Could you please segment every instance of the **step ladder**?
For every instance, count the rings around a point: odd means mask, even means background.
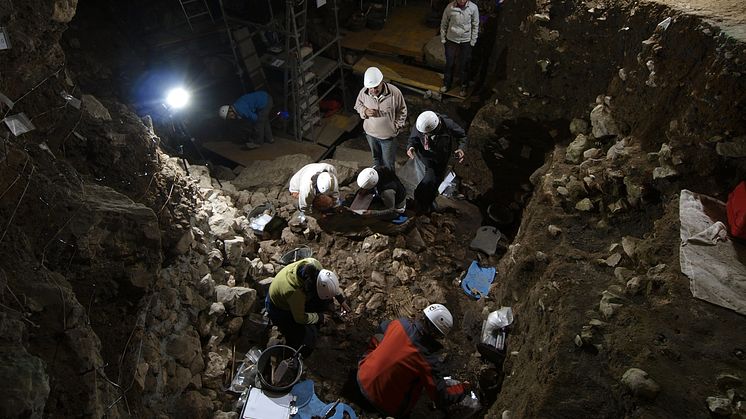
[[[235,50],[234,54],[239,62],[243,64],[243,69],[250,82],[253,91],[262,90],[268,91],[267,83],[261,60],[258,54],[252,39],[251,33],[247,27],[242,27],[232,31],[229,28],[229,37],[232,37],[231,44]]]
[[[214,19],[207,3],[207,0],[178,0],[191,30],[195,31],[192,23],[194,20],[205,16],[209,17],[210,21],[214,24]]]

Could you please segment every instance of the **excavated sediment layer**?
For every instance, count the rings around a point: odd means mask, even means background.
[[[738,21],[724,32],[709,21],[660,4],[647,2],[600,2],[542,1],[506,5],[502,13],[492,68],[505,78],[496,81],[492,101],[479,111],[469,130],[472,147],[462,174],[472,190],[482,191],[493,185],[481,175],[487,168],[479,158],[497,138],[494,128],[523,117],[547,124],[560,119],[572,121],[570,139],[557,138],[558,146],[547,157],[547,164],[531,176],[535,191],[523,214],[520,231],[498,266],[501,278],[493,291],[498,305],[511,305],[518,319],[510,339],[502,391],[485,417],[498,417],[506,411],[513,417],[710,417],[710,397],[727,398],[721,374],[745,375],[743,317],[733,312],[692,298],[687,278],[679,272],[678,193],[683,187],[725,200],[728,192],[744,175],[741,150],[746,132],[746,57],[743,43],[728,34],[738,34]],[[644,370],[657,385],[623,383],[622,376],[633,367]],[[721,414],[738,409],[734,401]]]

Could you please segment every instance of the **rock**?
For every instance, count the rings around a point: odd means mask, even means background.
[[[623,306],[622,302],[623,300],[618,296],[606,290],[602,292],[602,298],[599,304],[599,310],[606,320],[610,319],[614,313],[619,307]]]
[[[580,134],[587,134],[589,129],[589,125],[587,121],[583,119],[575,118],[570,122],[569,129],[571,134],[576,137]]]
[[[51,20],[61,23],[67,23],[72,20],[76,13],[78,0],[55,0],[53,6]]]
[[[394,260],[399,261],[403,261],[411,264],[416,263],[417,257],[412,251],[405,249],[395,248],[392,255]]]
[[[243,323],[243,317],[235,317],[228,322],[227,329],[227,334],[231,335],[235,335],[236,334],[241,330]]]
[[[43,360],[28,353],[22,345],[4,344],[0,346],[0,372],[3,378],[0,383],[0,417],[7,418],[40,418],[45,417],[44,411],[46,402],[50,393],[49,378],[46,372],[46,366]]]
[[[569,199],[574,200],[579,200],[587,196],[587,191],[584,182],[578,179],[573,176],[571,176],[566,185],[567,190]]]
[[[281,240],[286,244],[290,246],[294,246],[298,244],[298,238],[291,228],[292,227],[285,227],[282,232],[281,235]]]
[[[594,138],[599,138],[612,135],[620,135],[621,131],[618,125],[612,116],[610,109],[604,104],[599,104],[590,112],[590,117],[592,128],[592,134]]]
[[[663,179],[676,176],[679,174],[674,168],[667,166],[662,167],[658,167],[654,168],[653,173],[653,179]]]
[[[501,415],[501,419],[512,419],[512,414],[510,410],[504,410]]]
[[[111,122],[112,118],[109,112],[100,101],[91,95],[84,94],[81,97],[83,108],[91,117]]]
[[[180,364],[188,368],[196,361],[197,361],[203,366],[201,343],[199,337],[195,331],[191,330],[185,334],[173,336],[168,340],[165,346],[166,354],[172,357]]]
[[[237,265],[242,257],[244,250],[244,238],[240,236],[236,236],[232,239],[224,240],[224,244],[225,254],[228,261],[231,265]]]
[[[212,275],[208,273],[201,278],[198,287],[198,292],[205,298],[209,300],[213,299],[215,295],[215,282],[212,278]]]
[[[660,391],[660,386],[655,381],[648,377],[648,374],[643,370],[636,368],[629,368],[623,375],[621,379],[622,384],[633,394],[638,397],[649,400],[653,400],[657,396]]]
[[[183,232],[181,237],[174,246],[172,252],[176,255],[182,255],[188,252],[194,244],[195,240],[194,233],[191,228],[189,228]]]
[[[607,266],[614,267],[618,265],[622,258],[622,257],[619,253],[615,253],[611,255],[604,261]]]
[[[557,237],[561,232],[562,234],[562,229],[554,225],[552,225],[550,224],[547,228],[547,229],[549,233],[552,237]]]
[[[716,144],[716,150],[717,154],[725,157],[736,158],[746,157],[746,136],[743,136],[735,138],[728,142],[723,142]]]
[[[211,216],[208,221],[211,233],[217,237],[224,240],[235,236],[236,234],[235,228],[237,227],[235,217],[235,213],[219,213]]]
[[[208,252],[207,258],[207,264],[209,268],[213,272],[222,266],[224,260],[222,252],[218,249],[213,249]]]
[[[241,171],[241,172],[232,182],[236,188],[253,190],[259,187],[270,187],[277,186],[286,188],[291,177],[301,168],[312,161],[310,157],[304,154],[293,154],[279,157],[273,160],[259,160],[253,162]]]
[[[136,203],[126,196],[107,187],[94,184],[86,184],[81,208],[70,221],[68,228],[72,236],[73,244],[77,250],[75,259],[86,266],[85,278],[104,278],[117,282],[121,281],[126,282],[138,288],[144,288],[152,284],[157,277],[162,263],[161,237],[158,219],[152,209],[140,204]]]
[[[716,381],[717,385],[720,390],[725,391],[731,388],[739,387],[743,384],[743,380],[739,376],[732,374],[727,374],[723,373],[718,375]]]
[[[307,226],[303,233],[304,236],[307,240],[312,241],[319,237],[322,231],[316,219],[312,217],[307,217]]]
[[[251,288],[239,287],[230,287],[223,285],[218,285],[216,288],[217,300],[225,305],[227,312],[234,316],[244,316],[250,312],[256,300],[257,294],[256,290]]]
[[[413,228],[406,234],[406,247],[414,252],[418,252],[425,248],[425,243],[422,237],[418,228]]]
[[[388,247],[389,241],[389,237],[378,233],[372,235],[365,238],[361,247],[361,251],[365,252],[374,253],[384,249]]]
[[[626,202],[624,199],[620,199],[616,201],[607,205],[610,214],[616,214],[626,209]]]
[[[718,416],[726,416],[730,415],[732,408],[731,402],[728,398],[714,397],[707,397],[706,401],[709,409],[712,413]]]
[[[238,419],[238,413],[234,412],[230,412],[218,411],[213,414],[212,419]]]
[[[625,186],[627,195],[627,200],[630,205],[634,206],[638,205],[641,201],[642,195],[644,190],[642,185],[630,176],[625,176],[623,182]]]
[[[209,315],[213,316],[213,315],[218,317],[224,315],[226,310],[224,304],[221,302],[215,302],[210,305]]]
[[[565,161],[576,164],[582,161],[583,152],[588,148],[589,144],[587,135],[582,134],[578,134],[577,137],[566,147]]]
[[[640,291],[642,279],[638,276],[636,276],[631,278],[631,279],[627,281],[626,286],[625,293],[630,296],[636,296]]]
[[[592,202],[589,198],[585,198],[580,201],[576,203],[575,208],[580,211],[590,211],[594,209],[594,206]]]
[[[634,271],[630,270],[630,269],[622,267],[616,267],[614,270],[614,275],[617,280],[622,283],[626,283],[627,282],[627,278],[631,277],[634,273]]]
[[[199,392],[193,390],[183,395],[175,405],[176,407],[176,417],[187,419],[209,419],[212,415],[214,409],[212,401],[208,396],[203,395]]]
[[[383,304],[385,300],[385,295],[382,293],[375,293],[366,304],[365,307],[367,311],[374,311],[380,308]]]
[[[601,158],[602,153],[601,149],[596,148],[592,148],[585,150],[583,153],[583,158],[584,160]]]
[[[445,48],[444,48],[439,35],[435,35],[423,46],[423,52],[425,63],[434,68],[445,68]]]

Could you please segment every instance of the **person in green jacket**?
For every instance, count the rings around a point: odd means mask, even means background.
[[[341,304],[344,310],[349,311],[336,274],[330,270],[324,269],[319,261],[313,258],[306,258],[286,266],[277,273],[270,286],[265,303],[269,318],[285,337],[287,345],[296,349],[304,345],[301,351],[302,355],[308,357],[313,350],[319,327],[327,320],[335,299]]]

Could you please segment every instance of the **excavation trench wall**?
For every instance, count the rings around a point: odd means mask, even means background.
[[[746,56],[743,43],[728,36],[710,23],[660,4],[644,2],[611,2],[539,1],[504,4],[499,21],[498,37],[490,66],[492,94],[469,128],[470,150],[461,173],[472,192],[499,188],[485,173],[484,153],[497,141],[496,129],[506,122],[526,117],[551,126],[551,121],[581,119],[593,124],[570,126],[570,138],[555,130],[556,149],[547,155],[547,163],[531,177],[535,192],[523,215],[521,227],[508,253],[500,261],[495,307],[510,305],[517,312],[517,322],[510,338],[502,391],[486,417],[498,417],[507,409],[516,417],[620,417],[650,414],[654,417],[707,417],[705,398],[716,393],[715,377],[719,371],[745,370],[739,351],[745,342],[732,333],[742,319],[732,312],[693,299],[678,268],[678,193],[683,187],[723,198],[744,174],[741,164],[746,126]],[[621,376],[630,367],[644,368],[663,387],[659,395],[648,401],[620,383]],[[579,132],[589,140],[581,150],[597,149],[573,162],[567,156]],[[734,343],[717,350],[699,340],[698,333],[713,339],[736,338]],[[609,314],[602,292],[612,292],[621,308]],[[612,246],[626,236],[639,245],[636,250]],[[665,176],[652,176],[655,167],[674,169]],[[631,288],[628,281],[636,276],[643,289]],[[577,209],[576,203],[587,197],[590,208]],[[605,259],[619,252],[620,261]]]

